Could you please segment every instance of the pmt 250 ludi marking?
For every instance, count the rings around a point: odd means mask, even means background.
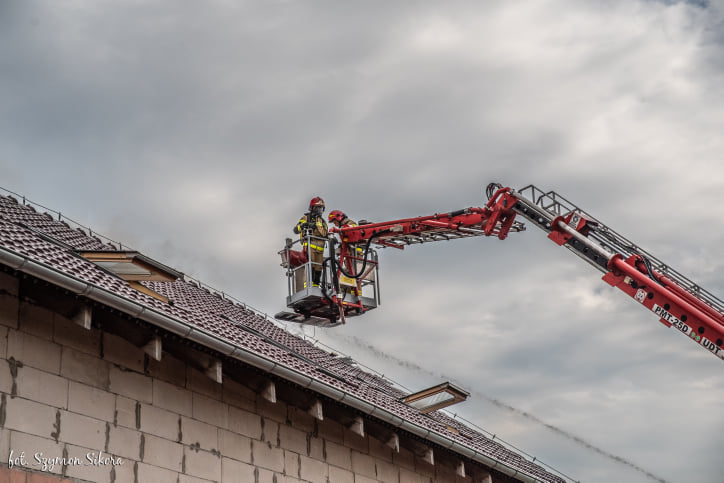
[[[328,254],[324,259],[322,281],[316,287],[311,281],[311,262],[298,251],[291,239],[280,253],[287,272],[289,292],[286,306],[293,311],[276,314],[277,319],[324,326],[336,326],[345,322],[346,317],[357,316],[377,307],[380,302],[378,280],[378,255],[374,247],[389,247],[401,249],[408,245],[477,236],[495,236],[503,241],[510,232],[524,231],[526,226],[516,218],[521,216],[548,233],[548,238],[571,251],[604,273],[603,280],[611,286],[616,287],[653,312],[667,328],[673,326],[718,357],[724,360],[724,302],[553,191],[545,192],[532,185],[517,191],[491,182],[486,191],[488,200],[484,207],[471,207],[448,213],[330,229]],[[337,243],[334,233],[340,237]]]

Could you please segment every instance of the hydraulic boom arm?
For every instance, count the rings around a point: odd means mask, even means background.
[[[548,237],[557,244],[565,247],[604,273],[603,280],[612,286],[616,287],[653,312],[666,327],[673,326],[718,357],[724,360],[724,302],[717,298],[659,260],[552,191],[545,192],[532,185],[517,191],[491,183],[487,189],[488,202],[483,208],[468,208],[453,212],[330,230],[339,233],[341,241],[338,264],[353,271],[353,260],[362,258],[357,253],[372,244],[403,249],[406,245],[474,236],[494,236],[504,240],[510,231],[522,231],[526,228],[516,217],[521,216],[548,233]],[[357,275],[347,272],[347,277]]]

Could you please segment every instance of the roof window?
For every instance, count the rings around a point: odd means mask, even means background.
[[[403,402],[418,409],[423,413],[434,411],[466,400],[470,394],[462,389],[453,385],[449,381],[441,384],[409,395],[402,399]]]
[[[171,282],[183,277],[182,273],[143,255],[135,251],[83,251],[78,253],[86,259],[93,262],[100,267],[127,281],[131,287],[141,292],[168,303],[169,299],[144,286],[139,282],[146,281],[152,281]]]

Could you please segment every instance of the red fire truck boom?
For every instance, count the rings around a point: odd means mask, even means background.
[[[503,241],[509,233],[526,230],[518,215],[547,232],[550,239],[559,245],[565,247],[604,273],[603,280],[631,297],[653,312],[667,328],[673,326],[718,357],[724,360],[724,302],[553,191],[545,192],[531,185],[517,191],[491,182],[487,189],[488,200],[484,207],[463,209],[458,211],[433,215],[330,229],[339,236],[339,245],[330,237],[330,256],[325,259],[325,270],[329,270],[331,280],[325,280],[321,287],[311,287],[305,282],[303,290],[291,283],[287,306],[295,311],[277,314],[277,318],[330,326],[344,322],[346,316],[358,315],[376,307],[379,301],[376,284],[377,255],[372,246],[402,248],[408,245],[476,236],[495,236]],[[362,293],[371,287],[374,291],[370,297]],[[287,264],[290,280],[294,268]],[[289,244],[283,252],[290,256]]]

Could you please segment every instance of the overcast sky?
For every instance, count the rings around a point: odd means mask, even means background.
[[[556,191],[721,297],[724,293],[724,27],[723,2],[622,1],[353,2],[327,1],[0,1],[0,184],[272,314],[284,308],[286,284],[277,253],[312,196],[323,195],[329,209],[342,209],[352,217],[380,221],[483,205],[485,186],[493,180],[517,189],[529,184]],[[305,334],[340,349],[414,390],[450,379],[472,392],[471,399],[451,410],[570,476],[588,482],[665,480],[707,483],[724,480],[724,365],[674,329],[665,329],[649,311],[601,281],[599,273],[533,228],[503,240],[478,238],[381,252],[382,307],[335,330],[307,330]]]

